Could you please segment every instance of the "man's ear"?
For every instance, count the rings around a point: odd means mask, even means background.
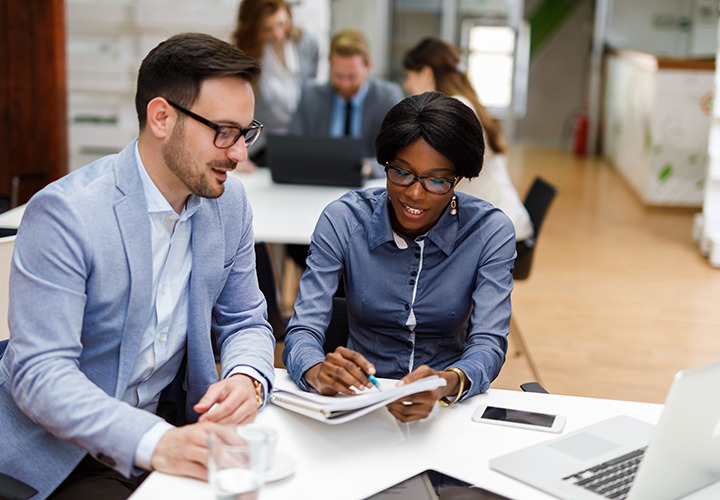
[[[156,97],[148,102],[146,110],[147,116],[146,128],[158,139],[164,139],[170,136],[177,120],[177,112],[169,104],[165,98],[161,97]]]

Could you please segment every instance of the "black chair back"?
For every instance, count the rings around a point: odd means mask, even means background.
[[[525,199],[524,204],[527,210],[533,225],[534,233],[533,237],[523,241],[517,242],[517,254],[513,274],[514,280],[523,280],[528,278],[531,270],[534,253],[538,237],[548,210],[553,200],[558,193],[558,189],[540,177],[536,177]]]
[[[15,500],[26,500],[36,495],[38,491],[26,484],[12,477],[2,473],[0,473],[0,500],[8,499]]]

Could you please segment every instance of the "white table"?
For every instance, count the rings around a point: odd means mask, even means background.
[[[342,187],[290,184],[277,184],[272,181],[268,168],[260,168],[252,173],[241,173],[233,171],[231,175],[241,180],[246,189],[248,198],[253,211],[255,240],[274,243],[309,244],[311,235],[322,211],[328,204],[345,194],[352,188]],[[369,179],[363,187],[385,186],[385,178]]]
[[[346,424],[331,426],[271,405],[259,413],[258,422],[275,427],[279,430],[278,451],[288,453],[296,459],[296,471],[292,476],[266,485],[261,491],[260,500],[289,499],[354,499],[366,497],[429,467],[518,500],[547,500],[553,497],[489,469],[488,462],[492,458],[558,435],[547,433],[475,423],[469,418],[479,404],[490,404],[565,415],[568,420],[563,434],[619,414],[627,414],[656,424],[662,409],[662,405],[490,389],[487,393],[448,408],[438,406],[428,420],[411,424],[399,424],[386,410],[381,409]],[[153,500],[158,498],[214,500],[208,483],[154,472],[133,495],[130,500]],[[720,482],[689,497],[695,500],[720,498]],[[277,385],[287,384],[289,380],[284,370],[278,370]]]
[[[19,226],[26,207],[24,204],[19,206],[0,214],[0,229],[17,229]]]

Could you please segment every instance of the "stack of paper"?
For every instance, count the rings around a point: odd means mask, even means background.
[[[412,394],[433,390],[446,384],[445,379],[435,375],[400,386],[389,386],[385,384],[383,390],[371,389],[364,391],[352,396],[343,395],[327,396],[304,391],[298,388],[292,389],[275,388],[269,400],[276,405],[329,424],[339,424],[352,420],[399,399]]]

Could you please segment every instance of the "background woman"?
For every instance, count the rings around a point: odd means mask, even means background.
[[[296,109],[303,83],[316,78],[318,63],[318,45],[316,39],[308,33],[293,26],[289,7],[285,0],[244,0],[239,7],[237,27],[233,35],[233,43],[261,62],[263,68],[263,72],[256,87],[256,97],[255,118],[264,124],[266,132],[285,132]],[[264,140],[261,135],[252,158],[255,163],[264,164]]]
[[[506,215],[483,200],[452,191],[460,178],[477,177],[482,167],[484,144],[482,128],[472,111],[460,102],[436,91],[401,100],[385,117],[375,143],[378,162],[386,167],[387,187],[352,191],[326,207],[314,232],[293,318],[289,322],[283,359],[292,378],[303,388],[313,387],[323,394],[353,393],[351,387],[370,387],[365,372],[406,382],[436,374],[446,379],[447,385],[436,390],[417,394],[388,405],[392,414],[403,422],[425,418],[440,399],[446,404],[486,391],[504,363],[510,319],[511,270],[516,253],[513,227]],[[348,344],[325,356],[323,345],[332,310],[332,299],[343,277],[348,311],[349,335]]]
[[[485,132],[487,146],[483,171],[478,180],[472,182],[464,181],[459,184],[457,189],[490,202],[508,215],[515,226],[517,240],[522,241],[533,236],[533,228],[528,214],[508,174],[504,155],[506,148],[506,143],[499,123],[491,117],[487,110],[480,102],[466,74],[459,69],[460,59],[459,53],[453,46],[438,38],[429,37],[422,40],[406,54],[403,63],[406,75],[404,86],[405,90],[414,95],[428,91],[439,91],[456,98],[474,110],[480,121]]]

